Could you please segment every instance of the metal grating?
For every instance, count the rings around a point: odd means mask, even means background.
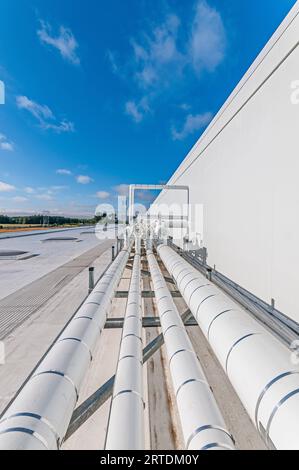
[[[54,295],[58,292],[83,270],[91,264],[94,260],[102,254],[112,245],[112,241],[110,240],[102,243],[96,247],[86,252],[51,272],[6,297],[0,301],[0,340],[2,340],[48,301]]]

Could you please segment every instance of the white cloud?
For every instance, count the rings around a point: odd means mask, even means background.
[[[66,176],[72,175],[72,172],[70,170],[66,169],[57,169],[56,172],[57,174],[62,175],[68,175]]]
[[[80,175],[76,177],[77,182],[81,184],[88,184],[92,182],[93,182],[93,180],[90,176],[84,175]]]
[[[19,196],[15,196],[17,197],[13,197],[13,201],[15,202],[19,202],[19,203],[28,201],[28,198]]]
[[[41,105],[29,99],[28,97],[24,96],[17,96],[16,100],[18,108],[22,109],[26,109],[28,111],[37,119],[41,122],[43,122],[48,119],[53,119],[54,117],[52,112],[49,108],[49,107],[45,105]]]
[[[26,193],[29,194],[33,194],[35,193],[35,189],[31,187],[26,187],[25,190]]]
[[[16,189],[14,186],[4,182],[0,181],[0,192],[7,192],[12,191]]]
[[[57,49],[60,53],[63,58],[74,65],[80,65],[80,60],[77,54],[78,44],[71,30],[61,25],[59,29],[59,34],[56,36],[52,34],[52,28],[50,24],[46,22],[41,20],[40,23],[40,28],[37,32],[38,37],[42,43],[49,45]]]
[[[174,77],[179,77],[187,65],[192,66],[196,72],[204,70],[211,72],[224,60],[227,40],[225,29],[221,15],[217,9],[210,6],[207,0],[197,0],[192,21],[185,28],[181,28],[181,20],[176,14],[169,14],[164,22],[155,26],[150,33],[143,32],[138,41],[134,39],[132,43],[134,58],[135,77],[142,88],[154,87],[159,89],[165,85],[171,85]],[[186,28],[188,41],[185,47],[180,44],[186,44]]]
[[[74,124],[71,122],[64,119],[61,122],[57,121],[55,116],[49,107],[45,105],[42,105],[32,100],[25,96],[16,96],[16,102],[19,109],[23,109],[29,112],[38,120],[40,127],[46,130],[50,129],[58,133],[67,132],[74,132]]]
[[[49,129],[53,130],[58,133],[69,132],[74,132],[75,130],[74,123],[71,122],[66,120],[63,120],[58,124],[45,123],[43,126],[44,129]]]
[[[0,147],[2,150],[9,151],[13,151],[14,149],[13,144],[9,142],[2,142],[0,143]]]
[[[52,201],[53,199],[52,195],[48,193],[44,193],[46,194],[40,194],[36,195],[36,198],[40,200],[48,201]]]
[[[181,130],[179,131],[172,127],[172,136],[173,140],[182,140],[191,134],[207,126],[213,118],[213,114],[207,111],[206,113],[194,115],[188,114],[186,118],[183,126]]]
[[[211,72],[223,61],[225,55],[226,43],[226,34],[223,22],[220,13],[214,8],[210,7],[206,0],[200,0],[197,4],[195,17],[193,22],[189,47],[190,56],[195,70],[199,72],[205,69]]]
[[[181,109],[185,111],[187,111],[191,109],[191,106],[190,105],[186,103],[182,103],[179,107]]]
[[[134,77],[144,96],[146,90],[148,106],[153,107],[153,103],[166,89],[177,86],[183,79],[186,83],[191,71],[197,75],[204,72],[211,73],[218,67],[225,57],[227,39],[224,24],[220,13],[217,9],[210,6],[207,0],[197,0],[190,19],[187,23],[175,14],[169,14],[166,19],[153,27],[142,32],[135,38],[131,42],[133,50],[133,58],[126,65],[124,75],[117,70],[119,76],[125,75],[126,80],[128,80],[128,73]],[[126,113],[132,117],[136,123],[141,122],[145,114],[140,105],[139,97],[126,102]],[[185,112],[189,110],[188,104],[184,103],[181,107]]]
[[[139,101],[140,102],[130,101],[126,102],[125,107],[125,113],[131,117],[136,123],[140,123],[143,119],[146,113],[147,114],[150,110],[146,96]]]
[[[112,189],[119,195],[122,196],[128,196],[129,189],[129,185],[125,184],[121,184],[116,186]]]
[[[4,134],[0,134],[0,149],[4,150],[5,151],[12,151],[14,150],[14,146],[12,142],[9,142]]]
[[[47,201],[51,201],[53,200],[55,195],[60,192],[68,189],[68,186],[63,185],[52,185],[54,186],[44,187],[39,187],[35,188],[28,186],[24,188],[24,192],[28,195],[34,195],[35,198],[41,200]],[[20,202],[22,202],[21,199]]]
[[[110,50],[107,51],[107,56],[108,60],[110,63],[112,70],[114,73],[118,73],[119,72],[119,68],[117,64],[115,54]]]
[[[69,187],[65,185],[53,185],[55,186],[51,186],[49,191],[56,192],[63,191],[69,189]]]
[[[110,195],[110,193],[106,191],[99,191],[96,193],[96,197],[100,199],[107,199]]]
[[[137,104],[133,101],[128,101],[125,105],[125,113],[132,117],[135,122],[141,122],[143,118],[143,116],[142,112],[139,111],[139,108]]]
[[[139,200],[145,202],[153,202],[156,198],[157,196],[150,191],[146,191],[140,190],[135,193],[135,200]]]
[[[150,34],[145,34],[142,43],[133,40],[132,43],[136,68],[135,76],[140,86],[146,88],[157,85],[161,86],[161,82],[168,82],[171,78],[171,73],[175,68],[177,70],[183,65],[184,59],[182,55],[178,50],[177,45],[177,36],[180,24],[179,18],[176,15],[172,14],[167,16],[165,22],[160,25],[156,26]]]

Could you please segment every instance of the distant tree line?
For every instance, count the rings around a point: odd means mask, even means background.
[[[105,213],[101,213],[90,219],[58,216],[46,216],[47,221],[47,225],[51,226],[72,225],[90,225],[95,224],[101,222],[114,223],[118,223],[117,216],[110,216]],[[46,217],[42,214],[38,214],[26,216],[9,216],[0,214],[0,224],[31,225],[43,225]]]
[[[9,224],[24,225],[22,224],[31,225],[42,225],[44,222],[44,216],[41,214],[32,215],[28,216],[15,216],[11,217],[6,215],[0,215],[0,224]],[[47,219],[48,225],[52,226],[84,224],[91,224],[95,223],[95,218],[90,219],[76,218],[71,217],[55,216],[48,216]]]
[[[99,223],[99,222],[111,224],[118,224],[118,218],[116,214],[99,213],[95,215],[94,219],[93,219],[95,223]]]

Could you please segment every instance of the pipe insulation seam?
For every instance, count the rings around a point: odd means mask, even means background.
[[[205,287],[207,279],[172,249],[164,244],[160,244],[157,250],[165,266],[174,279],[183,297],[205,335],[253,422],[268,445],[281,450],[287,449],[299,450],[298,420],[299,414],[299,381],[298,366],[292,363],[290,351],[286,347],[243,308],[212,283]],[[189,269],[190,277],[196,276],[194,282],[188,285],[188,276],[184,277],[178,286],[178,273],[184,270]],[[204,286],[195,292],[196,286]],[[195,295],[189,296],[193,289]]]
[[[105,323],[107,314],[117,287],[128,260],[132,245],[130,240],[127,245],[119,254],[82,305],[66,328],[59,337],[28,381],[6,411],[0,422],[0,449],[37,449],[36,436],[40,436],[40,440],[46,443],[45,448],[52,450],[60,447],[70,422],[75,407],[82,382],[91,361],[91,356]],[[28,433],[20,432],[21,428],[28,429]],[[40,419],[34,419],[33,416],[40,416]]]
[[[109,418],[106,439],[105,450],[143,450],[145,445],[144,428],[143,372],[142,339],[142,311],[141,288],[141,271],[140,240],[136,237],[135,244],[135,252],[126,308],[119,354]]]
[[[223,448],[234,450],[234,442],[232,437],[226,429],[225,423],[206,378],[175,304],[148,241],[147,257],[153,285],[162,331],[164,338],[170,372],[177,404],[186,450],[196,450],[215,447],[214,442],[223,443]],[[163,306],[160,301],[163,297]]]

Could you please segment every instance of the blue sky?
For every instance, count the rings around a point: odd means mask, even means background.
[[[0,0],[0,78],[6,85],[6,103],[0,106],[0,211],[23,213],[45,210],[60,214],[91,215],[98,203],[115,202],[117,194],[124,192],[126,183],[157,183],[168,180],[293,5],[295,0],[274,1],[269,0],[86,0]],[[138,200],[147,202],[148,194],[141,193]]]

